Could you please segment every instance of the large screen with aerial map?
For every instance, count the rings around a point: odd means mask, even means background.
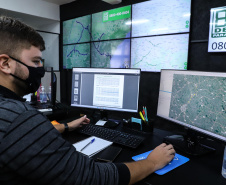
[[[206,134],[222,140],[226,141],[226,126],[225,121],[226,115],[226,111],[225,94],[226,90],[225,86],[226,78],[226,73],[214,72],[209,72],[185,70],[162,70],[161,74],[158,105],[157,114],[159,116],[184,126]]]
[[[191,0],[169,0],[167,4],[162,0],[152,0],[131,5],[95,13],[94,14],[63,21],[63,69],[69,69],[76,67],[87,67],[110,68],[139,68],[143,71],[149,71],[160,72],[161,69],[179,69],[186,70],[188,57],[189,32]]]

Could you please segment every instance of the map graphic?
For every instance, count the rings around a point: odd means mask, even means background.
[[[226,77],[202,76],[184,75],[178,74],[174,74],[173,79],[173,83],[170,107],[169,117],[191,125],[195,125],[197,127],[202,128],[220,135],[226,136],[226,126],[225,122],[226,118]]]
[[[166,4],[166,0],[152,0],[150,1],[146,1],[142,3],[135,4],[131,7],[133,8],[132,15],[133,20],[132,22],[133,26],[132,27],[132,37],[165,34],[172,33],[189,32],[190,14],[191,0],[169,0]]]
[[[109,40],[111,39],[128,38],[130,37],[130,30],[131,24],[127,24],[131,22],[131,18],[120,19],[118,20],[106,22],[103,22],[103,12],[101,12],[92,15],[92,41]]]
[[[63,46],[63,68],[66,69],[70,69],[73,67],[90,67],[90,44],[88,43],[83,44],[69,45]]]
[[[189,34],[180,34],[176,35],[156,36],[150,37],[136,38],[132,39],[131,48],[131,68],[141,68],[142,71],[151,71],[158,72],[162,69],[183,69],[183,70],[187,69],[188,48]]]
[[[92,56],[91,67],[110,68],[127,68],[129,67],[130,57],[130,39],[122,39],[124,40],[104,41],[100,42],[96,42],[92,43],[92,47],[91,50]]]
[[[89,42],[90,40],[90,28],[91,22],[90,24],[91,18],[91,16],[89,15],[73,19],[66,21],[63,22],[63,44],[72,44],[85,42]]]

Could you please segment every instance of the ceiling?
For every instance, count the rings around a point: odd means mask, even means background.
[[[48,28],[44,28],[50,25],[55,26],[55,25],[57,21],[55,20],[51,20],[46,18],[30,15],[23,13],[7,10],[0,8],[0,14],[16,18],[38,30],[48,31]],[[35,0],[38,1],[43,1],[55,4],[60,6],[61,5],[66,4],[77,0]]]

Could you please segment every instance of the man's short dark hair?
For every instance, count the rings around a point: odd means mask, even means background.
[[[46,50],[45,49],[45,43],[43,39],[40,34],[31,27],[13,18],[4,16],[0,16],[0,54],[6,54],[11,55],[16,57],[24,49],[28,49],[32,46],[34,46],[40,49],[40,51]]]

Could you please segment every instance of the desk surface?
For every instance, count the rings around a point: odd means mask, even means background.
[[[158,175],[154,173],[149,176],[140,182],[135,184],[140,185],[160,185],[164,184],[185,185],[226,185],[226,179],[222,177],[221,172],[223,156],[223,152],[224,146],[219,143],[215,143],[216,148],[216,152],[202,156],[190,156],[179,151],[177,153],[189,158],[190,161],[169,172],[164,175]],[[137,148],[133,149],[127,147],[119,146],[123,148],[123,149],[119,155],[114,162],[128,162],[133,161],[132,157],[139,154],[153,149],[157,146],[162,143],[164,137],[168,135],[172,135],[174,133],[154,128],[153,133],[136,132],[138,135],[142,134],[146,138],[144,142]],[[79,141],[88,137],[82,134],[76,132],[72,132],[62,136],[67,140],[72,143]],[[116,146],[120,145],[114,144]]]

